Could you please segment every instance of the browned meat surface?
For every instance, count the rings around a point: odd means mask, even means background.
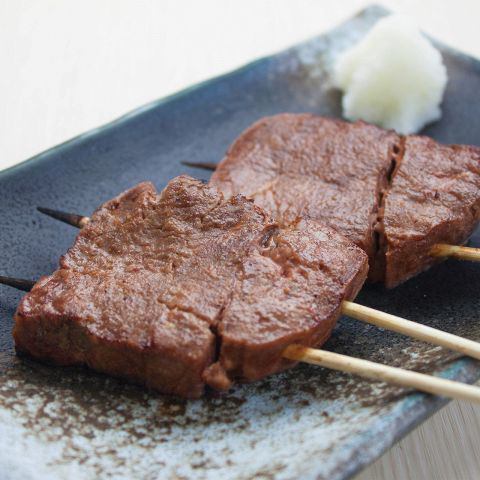
[[[245,381],[257,380],[267,375],[291,366],[291,362],[282,358],[281,353],[289,344],[296,343],[309,346],[319,346],[327,340],[340,313],[341,304],[344,299],[353,299],[364,283],[368,269],[367,257],[360,249],[331,229],[310,221],[302,221],[276,231],[263,249],[253,251],[242,263],[237,282],[226,305],[218,329],[221,342],[220,359],[209,371],[215,372],[210,383],[215,386],[216,375],[221,372],[222,383],[228,384],[233,378]]]
[[[383,224],[379,228],[383,231],[385,258],[385,283],[387,287],[393,287],[431,266],[437,259],[429,254],[434,244],[445,243],[454,245],[463,244],[473,232],[480,219],[480,148],[456,145],[449,146],[441,145],[429,138],[418,136],[410,136],[405,139],[405,153],[384,200]]]
[[[396,134],[362,122],[350,123],[307,114],[282,114],[261,119],[244,132],[233,144],[212,176],[211,182],[227,195],[244,194],[271,213],[280,223],[289,223],[300,215],[318,220],[342,233],[367,253],[372,265],[376,249],[374,230],[381,193],[387,182],[387,176],[398,148],[399,138]]]
[[[89,224],[81,230],[73,246],[61,260],[59,270],[41,279],[22,301],[15,315],[14,336],[18,352],[60,365],[87,365],[96,370],[125,378],[161,391],[186,397],[199,397],[206,383],[220,389],[228,388],[233,380],[254,380],[292,365],[281,358],[281,351],[293,341],[316,346],[327,339],[339,314],[342,299],[354,297],[364,281],[367,267],[365,253],[328,228],[306,221],[279,228],[262,209],[240,196],[226,200],[216,189],[188,177],[177,177],[158,195],[151,184],[143,183],[105,204],[95,212]]]
[[[212,176],[211,183],[228,195],[243,193],[275,216],[282,223],[288,223],[300,215],[320,221],[346,236],[368,254],[370,266],[369,277],[372,281],[384,281],[387,287],[393,287],[427,268],[439,260],[428,254],[435,243],[463,244],[468,238],[480,219],[480,148],[466,146],[443,146],[425,137],[412,136],[402,137],[362,122],[348,123],[307,114],[282,114],[262,119],[244,132],[232,145]]]

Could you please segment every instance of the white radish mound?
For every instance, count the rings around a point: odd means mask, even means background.
[[[361,119],[385,128],[393,129],[402,134],[416,133],[427,124],[442,117],[440,107],[447,81],[447,74],[440,52],[422,35],[418,29],[401,16],[393,15],[379,21],[363,39],[349,50],[340,55],[334,66],[334,85],[344,91],[342,102],[344,116],[351,121]]]

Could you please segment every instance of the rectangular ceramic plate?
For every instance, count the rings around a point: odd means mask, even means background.
[[[312,478],[345,479],[379,456],[402,436],[444,404],[441,399],[370,382],[318,368],[302,366],[255,384],[238,387],[224,397],[211,397],[192,402],[173,400],[82,369],[51,368],[15,357],[11,335],[12,315],[22,294],[7,287],[0,287],[0,475],[3,479],[110,478],[239,478]],[[360,38],[386,11],[373,7],[326,35],[150,105],[108,125],[81,136],[0,174],[0,273],[35,279],[52,271],[76,234],[74,229],[36,213],[37,205],[89,214],[102,201],[146,178],[161,188],[173,177],[184,172],[205,178],[205,173],[181,167],[181,160],[218,162],[233,139],[248,125],[262,116],[283,112],[310,112],[337,117],[340,111],[338,94],[328,87],[328,64],[333,53]],[[480,341],[480,265],[449,261],[390,292],[379,286],[366,286],[358,302]],[[327,348],[355,356],[438,374],[470,383],[480,376],[479,364],[352,320],[341,319]],[[443,142],[476,144],[480,138],[480,63],[441,46],[450,77],[441,120],[425,132]],[[480,245],[478,233],[471,243]]]

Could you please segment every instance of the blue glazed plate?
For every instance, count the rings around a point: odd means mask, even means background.
[[[11,335],[13,313],[21,293],[0,285],[0,470],[2,479],[109,478],[181,479],[186,478],[266,478],[345,479],[357,472],[445,403],[442,399],[303,365],[259,383],[238,387],[224,397],[209,397],[192,403],[175,400],[80,369],[52,368],[15,357]],[[180,161],[217,162],[235,137],[257,118],[280,112],[311,112],[336,117],[340,114],[339,95],[329,87],[328,68],[334,53],[358,40],[386,11],[373,6],[332,32],[142,108],[106,126],[87,133],[0,174],[0,223],[1,273],[34,279],[55,269],[59,256],[69,247],[75,235],[74,229],[39,215],[34,208],[39,205],[89,214],[99,203],[142,180],[151,180],[160,188],[180,172],[205,177],[205,173],[182,167]],[[449,261],[390,292],[378,286],[366,286],[358,302],[480,341],[480,265]],[[344,318],[340,322],[326,348],[363,358],[436,374],[461,381],[474,382],[480,375],[478,363],[407,338]],[[476,144],[480,138],[480,63],[440,45],[450,78],[441,120],[424,132],[443,142]],[[478,232],[471,242],[480,246]]]

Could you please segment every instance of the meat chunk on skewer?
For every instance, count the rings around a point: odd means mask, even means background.
[[[435,244],[444,243],[454,245],[461,245],[469,238],[480,220],[480,148],[456,145],[442,145],[427,137],[417,136],[408,136],[405,140],[404,154],[384,199],[384,205],[381,210],[378,229],[381,234],[380,254],[385,258],[384,282],[387,286],[392,287],[419,273],[439,260],[430,253]]]
[[[365,251],[369,258],[369,278],[373,281],[384,281],[388,288],[394,287],[440,260],[431,253],[433,245],[444,243],[456,245],[463,244],[474,230],[480,218],[480,148],[460,145],[444,146],[426,137],[414,136],[404,137],[362,122],[349,123],[308,114],[281,114],[259,120],[239,136],[213,174],[210,182],[228,196],[243,193],[275,216],[280,223],[288,223],[299,215],[320,221],[344,235]]]
[[[200,397],[206,384],[225,390],[235,381],[253,381],[293,365],[280,354],[293,341],[316,347],[327,339],[339,315],[342,300],[353,298],[361,287],[367,273],[367,257],[361,250],[336,232],[315,222],[298,220],[280,227],[258,206],[241,196],[226,199],[215,188],[188,177],[176,177],[159,195],[150,183],[141,184],[101,206],[78,235],[73,246],[61,259],[59,269],[49,276],[43,277],[23,299],[15,315],[14,337],[18,352],[60,365],[86,365],[98,371],[125,378],[163,392],[188,397]]]
[[[212,176],[211,182],[227,195],[245,194],[269,212],[281,223],[288,223],[300,216],[310,217],[340,232],[366,252],[372,265],[377,246],[374,228],[382,192],[387,184],[387,178],[399,149],[400,137],[393,132],[360,122],[352,124],[309,114],[281,114],[261,119],[240,135],[232,145]]]

